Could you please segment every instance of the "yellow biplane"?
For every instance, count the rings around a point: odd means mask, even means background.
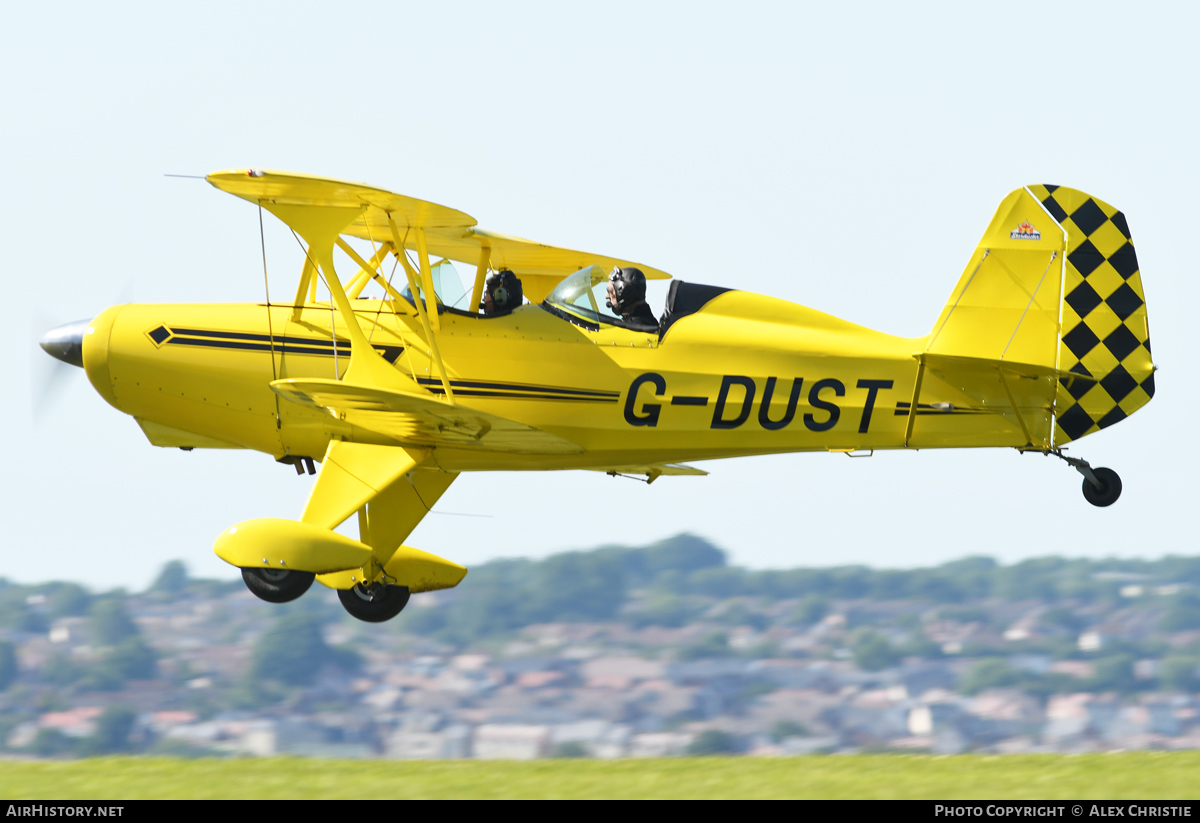
[[[1148,402],[1155,392],[1144,293],[1124,214],[1081,191],[1049,185],[1024,186],[1004,198],[930,334],[913,339],[885,335],[796,304],[729,288],[672,281],[662,316],[653,327],[623,319],[606,305],[610,269],[639,268],[647,279],[668,279],[669,274],[631,261],[559,248],[482,230],[463,212],[364,185],[285,172],[244,169],[211,173],[208,182],[273,214],[303,240],[304,262],[294,300],[284,304],[122,305],[46,334],[41,346],[58,358],[82,367],[106,402],[135,418],[152,444],[169,448],[252,448],[318,476],[299,520],[256,519],[231,527],[216,540],[215,553],[239,569],[253,593],[271,602],[292,601],[317,581],[336,590],[350,614],[369,622],[391,619],[416,592],[457,586],[467,570],[403,542],[461,471],[582,469],[642,477],[706,474],[684,462],[785,452],[1008,446],[1062,457],[1084,476],[1083,495],[1095,506],[1110,506],[1122,491],[1117,473],[1062,454],[1065,444],[1120,421]],[[479,314],[490,272],[515,274],[529,302],[505,313]],[[450,260],[475,266],[472,288],[465,289]],[[334,269],[336,248],[358,268],[347,277]],[[333,530],[357,514],[358,541]],[[319,281],[331,299],[317,300]]]

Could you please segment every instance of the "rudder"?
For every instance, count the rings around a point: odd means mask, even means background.
[[[1138,261],[1124,213],[1106,203],[1078,190],[1052,185],[1035,185],[1027,188],[1068,235],[1064,262],[1058,370],[1081,375],[1081,380],[1060,376],[1056,400],[1055,446],[1060,446],[1118,422],[1148,403],[1154,393],[1154,368],[1151,356],[1145,299]]]

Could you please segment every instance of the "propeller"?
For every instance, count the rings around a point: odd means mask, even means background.
[[[33,336],[39,347],[29,346],[31,361],[31,397],[34,422],[39,424],[51,411],[72,379],[82,371],[82,339],[91,318],[62,325],[55,325],[44,317],[39,317],[32,320]]]
[[[83,375],[82,342],[93,317],[63,323],[62,315],[55,317],[43,309],[35,307],[30,318],[30,338],[27,347],[31,361],[31,408],[35,425],[39,425],[52,411],[67,387]],[[133,281],[129,281],[125,285],[114,305],[131,302]]]

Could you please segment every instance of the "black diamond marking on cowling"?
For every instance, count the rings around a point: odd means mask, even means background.
[[[1105,301],[1117,316],[1124,321],[1145,303],[1127,283],[1122,283]]]
[[[1076,357],[1081,359],[1101,342],[1098,337],[1085,323],[1081,323],[1062,337],[1062,341]]]
[[[1123,324],[1117,327],[1110,335],[1104,339],[1103,343],[1119,362],[1123,360],[1139,346],[1140,342],[1128,327]]]
[[[163,325],[161,325],[148,333],[150,337],[157,345],[161,345],[171,336],[172,332]]]
[[[1064,379],[1060,378],[1060,382],[1068,393],[1078,402],[1096,383],[1092,380],[1078,379]]]
[[[1085,235],[1090,236],[1109,219],[1102,209],[1090,198],[1069,216],[1075,224]]]
[[[1077,249],[1068,255],[1068,259],[1081,275],[1086,277],[1105,261],[1104,257],[1089,240],[1084,240]]]
[[[1090,371],[1081,363],[1077,363],[1068,370],[1071,372],[1089,377],[1094,377]]]
[[[1122,365],[1118,364],[1110,373],[1100,380],[1100,384],[1117,404],[1138,386],[1137,382]]]
[[[1122,212],[1118,211],[1111,219],[1113,223],[1124,236],[1127,240],[1131,239],[1131,236],[1125,216]]]
[[[148,334],[154,339],[165,330],[167,344],[207,348],[262,352],[273,352],[283,355],[292,354],[326,356],[334,356],[334,343],[327,339],[228,331],[161,327]],[[394,364],[404,350],[403,346],[376,345],[371,346],[388,362]],[[339,354],[348,356],[352,353],[349,340],[339,340],[335,342]]]
[[[1153,372],[1140,384],[1141,388],[1147,393],[1148,397],[1153,398],[1155,391],[1154,376]]]
[[[1134,248],[1131,243],[1127,243],[1109,257],[1108,262],[1119,275],[1126,280],[1136,272],[1138,271],[1138,264]]]
[[[1082,318],[1086,317],[1090,312],[1104,301],[1088,282],[1084,281],[1066,297],[1066,303]]]
[[[1043,205],[1055,220],[1060,223],[1067,217],[1067,213],[1057,201],[1052,196],[1048,196],[1043,202]]]
[[[1146,348],[1147,352],[1152,354],[1149,337],[1141,344]]]
[[[1102,429],[1106,428],[1124,419],[1128,416],[1119,406],[1114,408],[1098,421],[1097,425]]]
[[[1059,188],[1060,186],[1052,184],[1042,184],[1046,190],[1048,194],[1051,194]]]
[[[1067,412],[1057,418],[1058,425],[1072,440],[1077,439],[1087,432],[1096,422],[1077,404],[1071,407]]]

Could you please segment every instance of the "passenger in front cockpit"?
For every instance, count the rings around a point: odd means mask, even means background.
[[[646,290],[646,278],[641,270],[631,267],[615,267],[609,276],[606,304],[627,323],[646,331],[658,328],[659,322],[645,300]]]
[[[485,316],[495,316],[508,313],[522,305],[523,298],[521,281],[516,277],[512,271],[505,269],[488,278],[486,282],[481,307]]]

